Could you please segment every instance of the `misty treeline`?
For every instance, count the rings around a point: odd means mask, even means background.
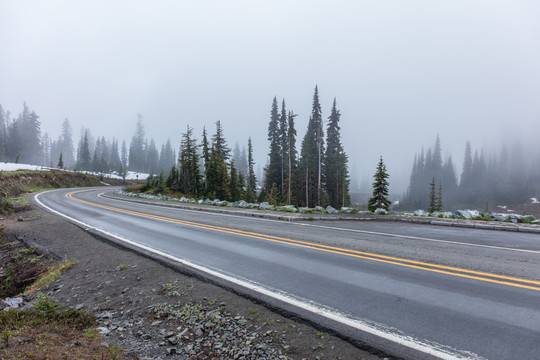
[[[247,151],[236,146],[232,156],[223,133],[223,128],[219,120],[216,124],[216,131],[210,140],[204,128],[200,146],[189,125],[182,135],[178,166],[174,165],[167,176],[163,173],[147,180],[144,190],[153,189],[158,192],[169,190],[178,191],[185,195],[198,197],[203,196],[231,201],[245,200],[249,202],[257,201],[266,201],[274,205],[289,204],[312,207],[318,205],[340,207],[350,204],[347,158],[342,145],[339,125],[340,113],[337,109],[335,99],[328,121],[325,139],[323,121],[317,86],[313,98],[313,106],[306,133],[302,141],[300,153],[296,148],[295,114],[292,110],[287,111],[284,99],[279,108],[276,96],[272,102],[268,130],[269,152],[261,189],[258,191],[254,167],[252,141],[249,137]]]
[[[135,132],[128,146],[125,141],[109,140],[103,136],[94,137],[89,129],[82,128],[76,149],[74,145],[73,132],[69,119],[64,119],[59,139],[50,139],[47,133],[41,135],[41,124],[37,115],[24,104],[22,112],[14,118],[0,106],[0,160],[43,165],[81,171],[89,171],[107,174],[112,173],[125,177],[128,171],[151,174],[145,185],[145,189],[157,192],[178,192],[186,196],[217,198],[223,200],[267,201],[273,205],[286,204],[309,207],[330,205],[337,207],[350,205],[348,159],[342,145],[339,122],[341,115],[334,102],[326,125],[326,138],[317,86],[314,92],[312,110],[300,151],[296,149],[295,113],[287,110],[283,99],[279,108],[277,98],[272,101],[268,130],[269,154],[260,187],[255,176],[252,140],[248,139],[247,149],[236,144],[233,150],[228,145],[221,122],[217,120],[215,132],[211,137],[203,127],[201,140],[198,141],[193,128],[188,125],[182,134],[178,157],[169,139],[159,150],[153,139],[147,140],[141,115],[139,115]]]
[[[422,151],[414,157],[408,190],[400,202],[399,208],[411,210],[419,209],[442,210],[452,210],[469,207],[491,211],[496,210],[496,205],[522,203],[527,202],[532,197],[537,197],[540,192],[540,162],[538,157],[525,152],[520,142],[516,140],[512,145],[502,144],[501,148],[493,152],[489,152],[481,148],[473,150],[470,142],[466,142],[464,152],[463,166],[459,175],[456,170],[450,154],[443,160],[440,139],[438,135],[434,146]]]

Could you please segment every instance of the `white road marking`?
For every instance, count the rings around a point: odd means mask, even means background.
[[[394,332],[383,325],[370,323],[366,321],[348,316],[338,311],[299,297],[265,287],[260,284],[228,275],[222,271],[211,269],[171,255],[157,249],[133,241],[93,226],[48,207],[39,200],[39,196],[50,191],[36,194],[35,199],[38,204],[49,211],[84,227],[98,232],[130,245],[152,253],[214,277],[221,279],[282,302],[350,327],[379,337],[409,348],[445,360],[473,359],[478,360],[484,359],[471,352],[458,350],[440,344],[430,343]]]

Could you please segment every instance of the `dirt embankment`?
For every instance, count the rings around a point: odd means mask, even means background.
[[[203,281],[183,274],[129,251],[114,246],[92,236],[80,228],[61,218],[38,209],[34,209],[40,216],[27,216],[28,211],[4,218],[1,222],[6,228],[6,241],[21,241],[47,257],[72,260],[78,262],[50,286],[41,292],[68,308],[87,310],[95,314],[101,339],[108,345],[109,353],[122,348],[124,357],[143,359],[376,359],[380,358],[324,331],[273,312],[261,305]],[[83,340],[74,340],[67,345],[76,347]],[[28,221],[16,221],[22,218]]]

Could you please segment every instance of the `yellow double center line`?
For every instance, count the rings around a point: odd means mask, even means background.
[[[446,266],[388,256],[331,246],[273,236],[257,233],[216,226],[154,215],[103,205],[76,198],[72,195],[89,190],[70,192],[66,195],[69,199],[92,206],[112,211],[155,220],[187,226],[248,237],[258,239],[326,252],[357,258],[365,259],[380,262],[411,268],[449,275],[516,287],[540,291],[540,282],[512,277]]]

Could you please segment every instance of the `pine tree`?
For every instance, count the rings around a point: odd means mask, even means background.
[[[298,203],[297,199],[300,198],[296,192],[299,184],[298,183],[297,174],[298,176],[297,162],[296,139],[296,135],[297,135],[294,124],[294,119],[297,115],[290,111],[289,110],[288,117],[287,136],[286,157],[287,169],[286,192],[287,190],[286,203],[288,204],[292,204],[292,202]]]
[[[321,110],[318,93],[318,88],[315,87],[313,102],[312,113],[309,120],[307,130],[302,142],[300,162],[300,174],[301,192],[304,194],[302,202],[303,206],[308,206],[320,205],[322,193],[322,174],[324,147]]]
[[[62,153],[60,153],[60,154],[57,166],[58,169],[63,169],[64,167],[64,165]]]
[[[275,183],[279,193],[282,184],[281,180],[282,176],[281,169],[282,164],[281,153],[281,144],[279,124],[280,119],[278,111],[278,106],[276,97],[274,97],[272,103],[270,121],[268,127],[268,138],[269,144],[268,164],[265,170],[265,176],[263,190],[268,194]]]
[[[210,158],[208,167],[206,169],[206,190],[207,194],[223,200],[229,198],[229,183],[228,166],[226,162],[229,158],[230,149],[228,148],[220,121],[216,121],[216,132],[212,138],[212,147],[210,153]]]
[[[89,131],[86,129],[79,145],[78,156],[76,168],[77,170],[90,171],[92,166],[92,157],[90,152]]]
[[[121,166],[118,170],[119,175],[121,176],[124,182],[128,172],[128,153],[127,146],[125,140],[122,142],[121,153]]]
[[[442,211],[443,205],[443,198],[442,185],[442,181],[440,181],[439,184],[436,204],[435,211]]]
[[[67,168],[71,168],[75,165],[74,152],[73,137],[71,125],[68,119],[66,117],[62,124],[62,132],[58,140],[59,144],[59,149],[63,156],[65,165]]]
[[[139,114],[135,133],[132,138],[130,145],[129,152],[129,169],[136,172],[145,172],[147,169],[146,165],[147,161],[146,154],[147,148],[146,144],[144,127],[142,121],[142,115]]]
[[[368,210],[372,212],[379,208],[383,209],[388,210],[392,202],[388,198],[388,190],[389,184],[387,180],[389,176],[387,172],[386,167],[384,164],[382,155],[378,164],[377,169],[373,177],[375,180],[373,184],[373,196],[369,199],[368,204]]]
[[[431,213],[435,212],[436,209],[437,199],[435,184],[435,178],[433,177],[429,188],[430,190],[429,195],[428,212]]]
[[[155,142],[152,138],[147,146],[146,155],[146,168],[145,172],[148,173],[159,173],[160,169],[159,162],[159,153],[156,146]]]
[[[255,201],[255,198],[257,190],[257,181],[254,169],[253,149],[251,137],[248,137],[248,175],[246,189],[246,201],[251,202]]]
[[[198,196],[202,190],[201,177],[199,166],[199,155],[197,149],[198,147],[195,139],[193,135],[193,130],[188,124],[187,130],[182,136],[179,160],[180,164],[179,179],[179,188],[182,193],[191,195]]]
[[[341,141],[340,128],[339,126],[340,114],[336,107],[336,99],[334,99],[333,105],[329,119],[327,130],[326,152],[325,154],[324,169],[325,187],[330,205],[337,208],[344,206],[349,203],[349,185],[347,163],[347,156],[344,151]]]
[[[165,170],[169,170],[176,162],[176,158],[175,151],[172,146],[169,138],[166,143],[167,144],[162,145],[160,153],[159,164],[159,168]]]
[[[230,180],[229,187],[230,201],[236,201],[240,200],[240,195],[241,195],[239,182],[238,181],[238,173],[236,168],[235,165],[234,159],[232,159],[230,165]]]
[[[6,159],[7,155],[7,117],[2,106],[0,104],[0,160],[2,160]]]

